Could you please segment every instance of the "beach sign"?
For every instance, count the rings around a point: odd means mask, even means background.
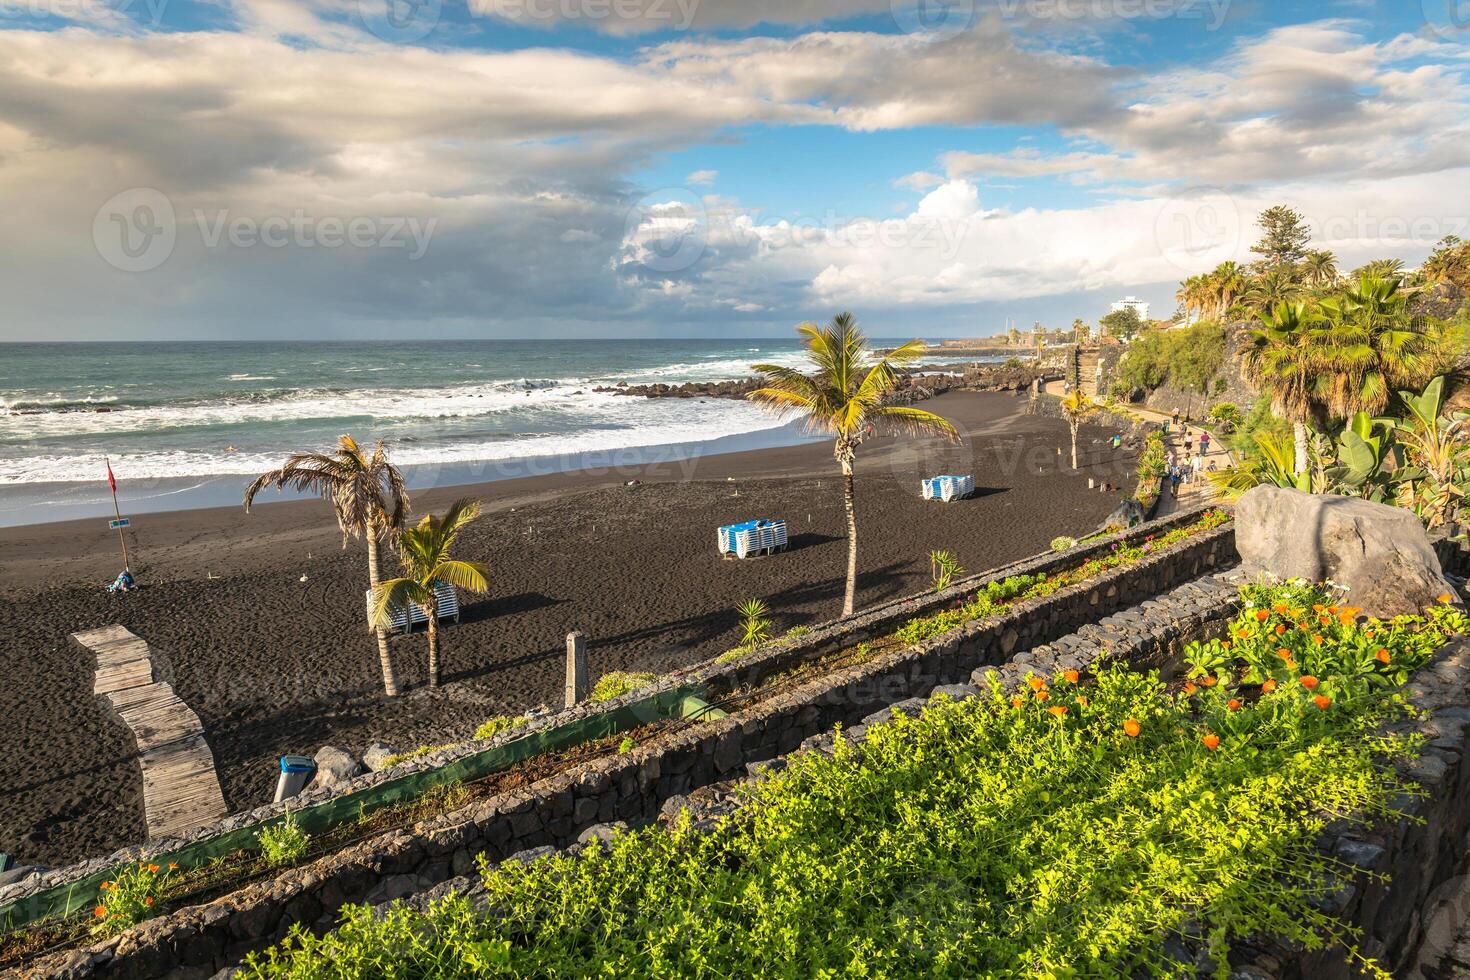
[[[109,522],[109,528],[115,530],[121,530],[130,526],[130,519],[124,518],[118,518]]]

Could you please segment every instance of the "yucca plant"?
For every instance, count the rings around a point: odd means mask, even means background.
[[[945,550],[930,551],[931,577],[935,592],[942,592],[950,586],[955,578],[963,574],[964,570],[957,558],[951,553]]]
[[[463,498],[453,503],[442,518],[426,515],[417,526],[402,531],[400,537],[400,558],[404,575],[381,584],[373,612],[374,624],[381,629],[392,623],[394,608],[415,604],[424,610],[428,621],[428,678],[430,687],[438,687],[440,679],[438,631],[439,606],[436,585],[441,583],[478,593],[489,592],[489,567],[485,563],[452,558],[451,552],[459,533],[480,515],[480,502]]]
[[[928,411],[883,403],[899,382],[901,367],[921,359],[928,347],[916,339],[878,356],[873,353],[850,312],[837,315],[825,329],[809,323],[798,327],[815,373],[809,376],[787,366],[756,364],[752,368],[764,377],[764,385],[747,397],[782,416],[803,418],[809,430],[834,436],[834,455],[842,471],[849,549],[842,616],[850,616],[855,611],[858,555],[855,504],[854,471],[857,447],[881,426],[914,434],[939,435],[957,441],[958,433],[949,421]]]
[[[742,637],[739,647],[745,651],[753,650],[770,639],[771,621],[768,608],[764,602],[756,598],[751,598],[742,603],[737,610],[741,618]]]

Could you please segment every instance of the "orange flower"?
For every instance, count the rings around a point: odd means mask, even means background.
[[[1217,682],[1217,678],[1212,675],[1205,675],[1201,680],[1201,684],[1206,687],[1213,687]]]
[[[1300,678],[1300,682],[1305,689],[1309,690],[1316,690],[1320,683],[1319,679],[1311,675],[1305,675]]]
[[[150,907],[154,904],[154,900],[152,896],[147,896],[144,900],[144,905]]]
[[[1270,617],[1270,613],[1264,609],[1256,611],[1256,617],[1259,622],[1264,622]]]
[[[1376,660],[1383,664],[1389,664],[1391,660],[1391,653],[1385,648],[1380,648],[1375,655]]]
[[[1123,723],[1123,729],[1126,735],[1130,737],[1138,737],[1141,732],[1141,723],[1135,719],[1129,718]]]
[[[1284,648],[1279,648],[1276,652],[1277,656],[1284,660],[1290,660],[1292,655],[1290,649],[1282,647]]]
[[[1312,606],[1313,611],[1320,613],[1324,611],[1325,606],[1319,603]]]
[[[1276,635],[1283,635],[1287,632],[1287,628],[1285,624],[1278,624],[1275,629]]]
[[[1213,733],[1207,733],[1202,740],[1206,748],[1213,751],[1218,748],[1220,741],[1219,737]]]
[[[1081,706],[1085,707],[1089,705],[1089,701],[1087,697],[1079,695],[1076,699],[1076,702]]]
[[[148,864],[148,871],[152,874],[156,874],[160,869],[157,864]]]
[[[1317,695],[1314,699],[1314,703],[1319,710],[1325,711],[1332,703],[1330,698],[1324,695]]]
[[[1331,618],[1327,616],[1321,616],[1318,621],[1320,626],[1328,626],[1331,622]]]
[[[1045,688],[1046,684],[1045,680],[1039,677],[1032,676],[1028,678],[1028,683],[1034,691],[1040,692]]]
[[[1080,673],[1076,670],[1067,670],[1062,673],[1063,678],[1067,683],[1075,684],[1080,680]]]
[[[1047,709],[1053,715],[1060,718],[1067,714],[1068,708],[1064,706],[1053,706]]]
[[[1242,702],[1237,699],[1232,699],[1227,702],[1227,708],[1231,711],[1239,711],[1242,707]]]
[[[1024,703],[1023,699],[1019,697],[1015,697],[1012,701],[1013,708],[1018,709],[1022,707]]]
[[[1183,687],[1183,691],[1187,694],[1192,695],[1198,690],[1197,686],[1192,682],[1186,681]]]
[[[1250,635],[1250,630],[1243,628],[1237,631],[1237,637],[1241,639],[1247,639]]]
[[[1222,642],[1222,647],[1227,650],[1232,649],[1232,643],[1228,640]]]
[[[1039,701],[1045,701],[1049,699],[1049,692],[1045,690],[1038,690],[1035,695],[1035,699]]]
[[[1339,621],[1344,625],[1352,625],[1361,609],[1357,607],[1344,607],[1338,612]]]
[[[1286,616],[1290,608],[1284,604],[1277,604],[1274,608],[1274,611],[1279,615]]]
[[[107,914],[106,909],[101,905],[99,905],[94,908],[94,918],[104,918]]]
[[[174,871],[178,870],[179,866],[177,862],[170,862],[167,867],[169,871]]]
[[[1277,688],[1278,684],[1276,680],[1272,679],[1269,679],[1263,683],[1261,687],[1262,692],[1269,694]]]
[[[1312,638],[1314,643],[1319,645],[1324,642],[1324,637],[1320,634],[1313,634]]]
[[[1439,603],[1444,604],[1450,604],[1452,601],[1452,597],[1448,592],[1437,597]]]

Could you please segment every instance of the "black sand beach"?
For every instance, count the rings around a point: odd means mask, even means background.
[[[423,633],[392,641],[407,693],[393,702],[381,698],[376,652],[365,627],[366,561],[360,541],[343,550],[327,504],[314,501],[171,513],[139,519],[131,537],[142,591],[113,598],[102,587],[116,572],[115,540],[97,520],[0,529],[0,636],[5,724],[0,726],[0,849],[25,863],[58,864],[142,840],[141,786],[128,735],[92,698],[92,658],[68,639],[71,632],[116,623],[126,625],[165,658],[178,692],[203,720],[232,810],[269,801],[277,755],[338,743],[359,751],[378,739],[403,749],[464,739],[486,717],[560,700],[565,633],[586,632],[593,676],[615,669],[663,671],[715,656],[737,641],[735,605],[756,596],[770,605],[779,630],[832,618],[840,611],[846,548],[840,484],[828,443],[819,443],[611,473],[573,473],[427,491],[413,497],[419,515],[465,495],[483,499],[487,515],[461,538],[460,552],[493,566],[493,594],[467,598],[462,621],[443,632],[444,688],[425,689]],[[1092,531],[1124,495],[1087,490],[1088,474],[1131,488],[1132,453],[1107,448],[1108,429],[1083,428],[1084,470],[1073,474],[1056,451],[1069,438],[1062,422],[1021,415],[1025,402],[1011,395],[952,393],[927,403],[967,433],[962,445],[883,439],[864,445],[859,458],[860,605],[926,588],[929,550],[945,548],[976,571],[1045,550],[1054,536]],[[783,517],[790,523],[791,550],[773,558],[722,561],[715,552],[716,526],[755,517]],[[976,499],[944,505],[919,499],[921,476],[973,471],[980,490]]]

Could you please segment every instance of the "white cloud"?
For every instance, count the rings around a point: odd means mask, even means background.
[[[713,184],[718,176],[718,171],[706,169],[695,171],[686,176],[685,180],[687,184],[700,186]]]

